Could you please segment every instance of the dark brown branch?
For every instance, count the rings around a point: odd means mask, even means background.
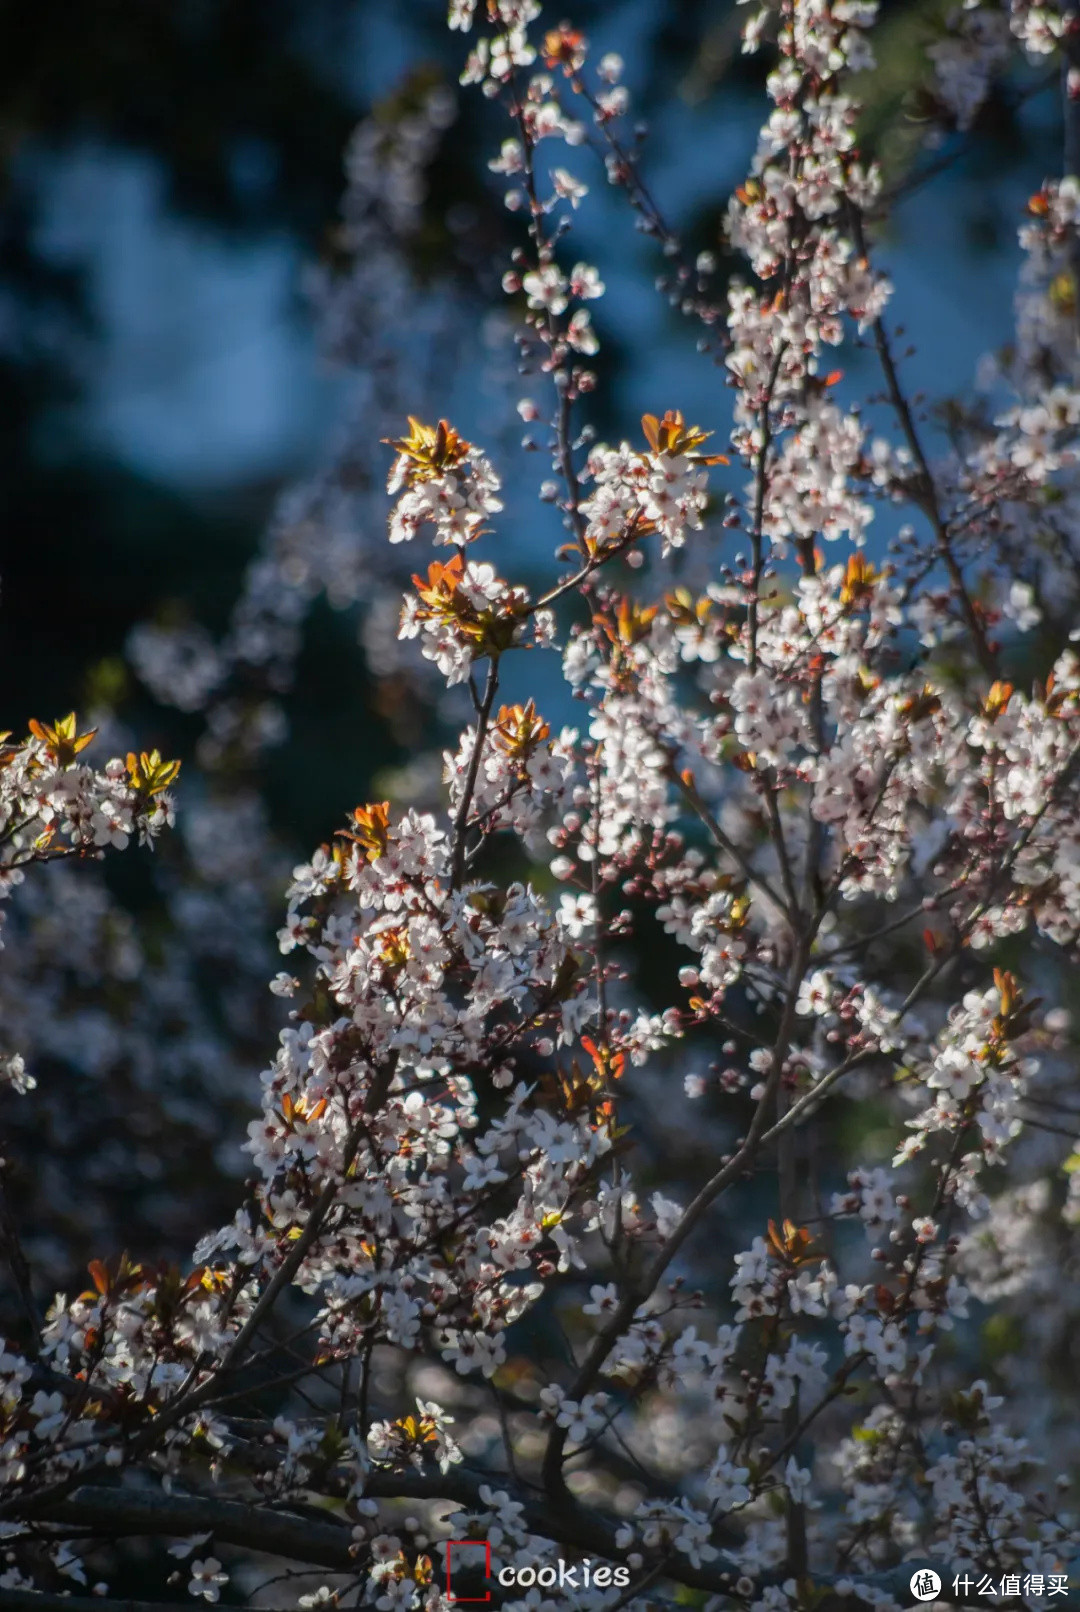
[[[785,1053],[794,1022],[798,988],[806,968],[813,939],[812,932],[801,939],[791,963],[787,996],[776,1036],[770,1073],[743,1143],[722,1168],[698,1191],[670,1238],[664,1244],[640,1280],[631,1282],[616,1309],[594,1338],[590,1350],[566,1397],[577,1402],[592,1388],[616,1341],[632,1321],[638,1306],[655,1290],[666,1270],[716,1198],[746,1172],[767,1136],[778,1136],[786,1126],[788,1115],[768,1129],[768,1116],[772,1112]],[[561,1504],[567,1492],[562,1468],[568,1430],[554,1424],[544,1456],[542,1477],[547,1494]]]
[[[884,321],[880,315],[871,324],[889,399],[915,465],[917,476],[913,494],[915,501],[924,512],[934,531],[938,553],[946,568],[971,636],[976,656],[985,675],[992,681],[997,675],[995,657],[988,644],[983,623],[968,590],[961,567],[954,554],[949,526],[940,508],[935,481],[918,432],[910,406],[902,388]],[[857,247],[863,258],[867,255],[861,215],[853,208],[853,224]]]
[[[233,1501],[115,1488],[85,1487],[49,1508],[34,1520],[101,1530],[107,1537],[128,1536],[175,1537],[210,1531],[218,1542],[343,1573],[354,1573],[358,1565],[350,1553],[351,1529],[345,1524],[334,1524],[271,1509],[263,1502],[249,1506]],[[488,1510],[479,1492],[486,1483],[496,1483],[523,1506],[523,1521],[530,1532],[584,1552],[620,1562],[626,1553],[616,1545],[616,1524],[571,1500],[556,1506],[537,1498],[534,1492],[517,1490],[504,1475],[459,1470],[448,1474],[410,1472],[370,1474],[364,1492],[373,1498],[451,1501],[471,1510]],[[696,1567],[678,1553],[669,1550],[646,1556],[641,1575],[654,1583],[658,1563],[663,1562],[662,1576],[690,1588],[713,1593],[729,1593],[739,1567],[722,1555],[708,1566]],[[52,1612],[62,1601],[31,1592],[0,1590],[2,1612]],[[884,1573],[853,1576],[879,1586],[899,1599],[910,1575],[910,1564]],[[148,1612],[148,1603],[99,1600],[95,1597],[84,1605],[112,1612]],[[67,1597],[62,1600],[63,1612],[75,1612],[84,1600]],[[780,1580],[782,1572],[762,1576],[760,1586]],[[829,1587],[832,1579],[814,1577],[818,1586]]]
[[[84,1607],[90,1612],[192,1612],[193,1603],[190,1599],[184,1602],[149,1601],[128,1599],[73,1597],[68,1594],[41,1592],[34,1590],[0,1588],[0,1608],[5,1612],[77,1612]],[[291,1608],[263,1608],[260,1612],[292,1612]]]
[[[254,1506],[216,1498],[176,1496],[124,1488],[84,1487],[32,1519],[100,1530],[112,1536],[178,1536],[210,1532],[216,1542],[344,1572],[353,1571],[356,1564],[350,1553],[352,1537],[348,1524],[319,1523],[272,1509],[264,1502]]]
[[[768,464],[773,435],[771,415],[772,403],[787,345],[783,341],[777,349],[769,375],[763,399],[759,411],[759,427],[761,438],[755,470],[754,510],[750,535],[752,550],[752,582],[748,604],[749,670],[754,671],[757,667],[757,646],[761,583],[764,567],[763,529],[765,500],[768,483]]]
[[[455,822],[453,835],[451,888],[456,890],[463,880],[466,864],[466,831],[482,754],[493,703],[498,684],[498,660],[493,654],[489,662],[484,693],[478,714],[473,747]]]

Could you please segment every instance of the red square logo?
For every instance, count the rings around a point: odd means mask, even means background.
[[[459,1604],[485,1604],[491,1601],[490,1589],[480,1596],[461,1596],[452,1592],[452,1572],[455,1550],[457,1554],[458,1570],[478,1565],[477,1553],[483,1552],[484,1578],[491,1580],[491,1542],[484,1540],[450,1540],[445,1543],[446,1559],[446,1594],[449,1601]],[[472,1556],[462,1556],[467,1552]]]

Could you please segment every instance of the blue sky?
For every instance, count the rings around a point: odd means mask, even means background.
[[[296,242],[286,236],[233,237],[169,212],[154,163],[131,153],[89,145],[38,160],[37,188],[43,200],[40,243],[56,261],[84,268],[101,340],[87,369],[87,396],[71,426],[84,437],[142,472],[186,490],[214,489],[302,472],[316,463],[340,405],[341,383],[320,358],[313,316],[302,293],[304,261]],[[898,286],[890,320],[903,323],[918,352],[904,368],[909,387],[936,395],[966,386],[982,353],[1008,339],[1018,254],[1012,228],[997,249],[973,246],[964,218],[977,182],[961,173],[940,179],[905,203],[877,254]],[[609,290],[596,315],[607,327],[634,333],[634,351],[619,402],[628,424],[645,411],[677,406],[703,423],[725,429],[729,406],[719,372],[693,352],[694,331],[678,327],[652,288],[656,253],[632,228],[619,197],[608,191],[585,153],[572,152],[570,166],[593,185],[576,221],[581,254],[598,263]],[[652,128],[647,169],[669,217],[686,217],[700,201],[736,184],[746,168],[764,102],[735,91],[692,106],[674,97]],[[599,46],[618,40],[634,79],[635,35],[647,10],[639,3],[619,8]],[[999,207],[1015,218],[1043,175],[1014,169],[994,185]],[[843,359],[852,386],[860,382],[858,358]],[[457,396],[469,393],[468,377],[454,386]]]

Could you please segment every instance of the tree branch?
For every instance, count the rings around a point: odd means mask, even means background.
[[[34,1521],[76,1525],[117,1535],[176,1536],[210,1532],[218,1543],[233,1545],[288,1559],[347,1572],[356,1568],[350,1553],[351,1529],[347,1524],[319,1523],[272,1509],[264,1500],[253,1506],[224,1499],[174,1495],[116,1487],[85,1487],[34,1517]]]

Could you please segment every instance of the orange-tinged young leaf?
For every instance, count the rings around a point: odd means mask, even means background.
[[[324,845],[321,849],[328,851],[333,861],[337,873],[341,874],[345,868],[347,852],[346,848],[336,843],[328,847]]]
[[[433,1581],[433,1567],[431,1558],[426,1554],[419,1554],[416,1559],[413,1569],[413,1579],[418,1585],[427,1586]]]
[[[1009,682],[1001,680],[995,680],[988,691],[984,704],[984,714],[993,722],[1008,706],[1014,691],[1014,686]]]
[[[642,429],[652,451],[657,454],[673,456],[684,455],[701,464],[729,463],[728,458],[722,454],[710,455],[700,455],[693,451],[713,434],[695,426],[687,427],[681,411],[667,411],[661,420],[651,413],[642,416]]]
[[[390,804],[387,800],[355,808],[352,817],[352,829],[338,830],[339,836],[348,839],[362,848],[368,861],[373,861],[385,854],[389,837],[389,826]]]
[[[1003,1018],[1008,1018],[1017,1006],[1020,998],[1019,986],[1016,977],[1011,972],[995,967],[993,977],[1001,999],[1001,1014]]]
[[[142,1266],[132,1261],[125,1250],[120,1257],[115,1277],[111,1276],[105,1263],[98,1259],[92,1260],[87,1267],[95,1287],[81,1295],[81,1299],[93,1301],[96,1296],[106,1297],[111,1294],[145,1290],[147,1284]]]
[[[619,599],[613,616],[610,611],[596,613],[593,617],[594,625],[600,628],[613,645],[631,645],[645,639],[658,612],[658,606],[644,607],[626,595]]]
[[[411,954],[407,930],[400,928],[385,930],[379,938],[381,942],[378,958],[384,967],[392,971],[398,970],[406,964]]]
[[[528,611],[527,599],[521,590],[510,590],[505,602],[478,608],[461,587],[466,565],[459,552],[448,563],[432,562],[426,578],[414,574],[413,579],[420,607],[416,614],[422,619],[437,620],[453,625],[455,632],[471,642],[474,654],[498,656],[512,642],[521,616]]]
[[[544,35],[542,49],[545,65],[552,70],[562,65],[565,75],[570,76],[584,62],[586,47],[585,35],[564,23],[557,28],[550,30]]]
[[[592,1059],[596,1073],[603,1078],[620,1079],[625,1070],[626,1056],[623,1051],[614,1052],[605,1044],[599,1046],[589,1037],[581,1036],[581,1045]]]
[[[133,753],[127,754],[126,761],[131,787],[140,793],[151,797],[166,790],[175,780],[181,769],[181,761],[164,761],[157,749],[149,753],[142,753],[137,756]]]
[[[412,1442],[436,1442],[438,1435],[438,1429],[432,1418],[411,1414],[398,1420],[394,1425]]]
[[[80,735],[77,730],[77,719],[73,711],[51,726],[32,718],[28,724],[31,735],[46,744],[49,751],[60,766],[70,766],[75,759],[92,741],[96,734],[96,728]]]
[[[494,744],[507,755],[517,760],[528,756],[541,743],[549,737],[550,730],[548,725],[537,713],[534,701],[530,699],[526,705],[502,706],[494,723],[492,735]]]
[[[665,595],[664,603],[668,613],[674,623],[681,626],[701,626],[707,621],[714,609],[714,602],[707,594],[695,595],[687,588],[680,586]]]
[[[811,1260],[821,1259],[824,1255],[812,1251],[813,1237],[807,1228],[798,1226],[788,1218],[778,1227],[776,1221],[769,1219],[767,1240],[776,1255],[787,1264],[796,1265]]]
[[[182,1286],[182,1295],[187,1296],[198,1291],[221,1291],[228,1285],[228,1270],[216,1270],[207,1266],[197,1266],[189,1273]]]
[[[583,1069],[576,1058],[572,1060],[569,1074],[560,1069],[540,1076],[540,1088],[543,1098],[560,1112],[570,1116],[578,1114],[587,1115],[594,1131],[603,1126],[612,1134],[615,1117],[615,1105],[607,1090],[606,1077],[620,1078],[626,1059],[621,1053],[611,1056],[605,1048],[602,1052],[589,1038],[582,1037],[582,1043],[594,1063],[593,1069]],[[561,1215],[555,1210],[551,1224],[556,1224]],[[611,1061],[605,1065],[605,1058]]]
[[[926,685],[920,695],[912,695],[902,706],[902,714],[914,723],[940,710],[941,702],[939,696],[931,686]]]
[[[850,555],[847,564],[845,577],[841,590],[841,602],[845,605],[865,603],[872,586],[880,579],[881,574],[860,549]]]
[[[382,439],[410,463],[406,473],[410,485],[433,479],[462,462],[471,448],[471,444],[460,436],[446,419],[441,419],[434,428],[409,415],[410,434],[400,439]]]
[[[433,561],[429,566],[427,578],[414,574],[412,580],[421,602],[433,607],[447,603],[456,591],[464,575],[464,560],[460,553],[456,553],[447,563]]]

